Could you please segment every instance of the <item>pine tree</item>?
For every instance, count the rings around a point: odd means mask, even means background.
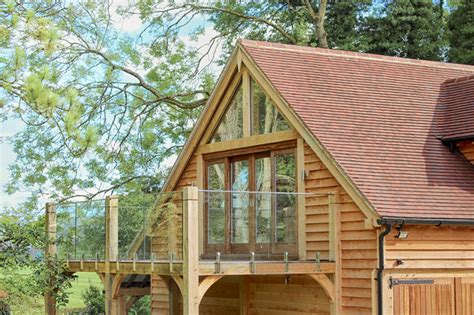
[[[458,7],[457,9],[452,12],[448,19],[449,38],[450,50],[449,48],[448,58],[450,62],[470,64],[474,64],[474,0],[464,0]]]
[[[347,50],[365,50],[360,44],[358,31],[361,21],[361,16],[371,6],[371,0],[355,0],[353,1],[329,1],[328,6],[326,20],[326,25],[328,36],[328,43],[330,48],[333,48]]]
[[[373,53],[404,57],[432,60],[438,60],[442,59],[442,51],[444,44],[442,33],[443,27],[443,21],[440,16],[438,6],[429,0],[398,0],[391,2],[384,6],[376,16],[369,16],[366,21],[363,33],[368,46],[367,51]]]

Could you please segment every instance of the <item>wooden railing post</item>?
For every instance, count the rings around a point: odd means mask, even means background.
[[[54,258],[57,252],[56,243],[56,205],[47,202],[46,207],[46,214],[45,218],[46,222],[45,226],[45,230],[47,238],[47,241],[45,249],[45,263],[47,264],[46,268],[51,268],[51,259],[55,259]],[[52,288],[52,279],[50,279],[48,288],[45,294],[45,313],[48,315],[56,315],[56,302],[55,298],[51,292]]]
[[[113,284],[114,276],[110,272],[110,266],[112,261],[117,261],[118,257],[118,196],[106,196],[105,223],[105,272],[106,270],[104,282],[105,290],[106,314],[110,315],[114,313],[113,309],[115,305],[114,300]]]
[[[334,283],[335,291],[335,295],[333,303],[330,306],[331,315],[336,314],[340,314],[342,310],[341,283],[342,276],[341,261],[341,217],[340,208],[338,203],[339,197],[339,193],[333,193],[328,195],[329,226],[329,260],[334,261],[335,265]]]
[[[198,191],[197,187],[185,187],[183,190],[183,264],[184,262],[183,271],[183,298],[184,314],[193,314],[197,315],[199,312],[199,249],[198,204]]]

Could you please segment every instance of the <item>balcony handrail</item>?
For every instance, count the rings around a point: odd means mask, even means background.
[[[198,192],[217,193],[235,193],[262,194],[271,194],[292,195],[307,195],[322,196],[326,196],[333,195],[335,194],[331,192],[325,193],[318,193],[308,192],[310,193],[304,192],[280,192],[270,191],[266,192],[260,191],[249,191],[229,190],[213,190],[199,189]]]

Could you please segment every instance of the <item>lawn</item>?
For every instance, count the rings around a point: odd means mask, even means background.
[[[82,293],[88,286],[93,285],[100,287],[102,287],[102,284],[97,274],[93,272],[80,272],[75,275],[79,276],[74,280],[73,285],[70,291],[69,299],[69,303],[65,309],[75,309],[82,308],[85,306],[82,299]]]
[[[96,273],[92,272],[80,272],[75,275],[79,276],[72,282],[72,287],[69,292],[69,302],[67,306],[60,309],[58,313],[61,314],[67,314],[68,311],[71,311],[81,309],[85,307],[84,303],[82,299],[82,292],[91,284],[102,288],[102,284]],[[12,314],[44,314],[44,300],[41,298],[35,300],[35,304],[28,306],[27,311],[24,307],[20,309],[14,309]],[[24,274],[28,276],[28,271],[25,271]]]

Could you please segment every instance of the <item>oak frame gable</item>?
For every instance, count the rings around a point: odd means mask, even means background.
[[[241,139],[215,143],[208,143],[226,110],[232,94],[228,91],[235,91],[242,79],[242,84],[250,84],[250,82],[243,82],[242,78],[247,72],[260,86],[269,97],[274,105],[295,131],[281,132],[283,137],[294,138],[293,134],[299,134],[304,142],[308,144],[318,157],[358,206],[367,218],[365,225],[379,227],[377,221],[380,217],[373,206],[352,181],[342,168],[300,118],[276,89],[239,42],[227,63],[207,103],[183,149],[164,184],[163,191],[169,191],[173,190],[190,159],[197,153],[205,153],[219,146],[229,145],[236,148],[245,146],[245,139],[252,139],[252,145],[258,144],[259,141],[265,142],[270,138],[265,135],[258,135],[250,136],[245,134]],[[198,186],[201,185],[202,178],[199,174],[199,170],[202,166],[202,162],[198,159],[197,163],[198,173]],[[248,98],[244,95],[244,102],[249,102]],[[281,137],[276,142],[282,141]]]

